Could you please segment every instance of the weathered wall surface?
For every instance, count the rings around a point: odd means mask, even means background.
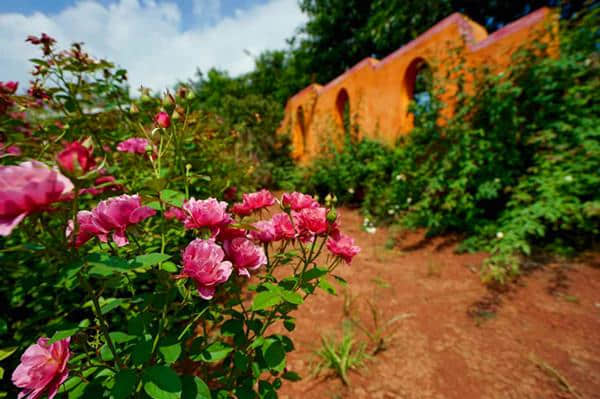
[[[461,58],[468,68],[486,67],[498,72],[510,64],[512,55],[519,49],[534,43],[544,42],[556,47],[557,39],[555,35],[557,28],[556,16],[547,8],[542,8],[489,35],[484,28],[461,14],[455,13],[446,18],[417,38],[380,61],[372,58],[366,58],[340,76],[323,86],[316,84],[310,85],[289,99],[286,105],[285,114],[280,130],[291,133],[293,150],[292,156],[301,163],[307,162],[321,152],[330,142],[340,144],[343,136],[343,109],[345,99],[349,104],[352,125],[357,126],[359,135],[393,145],[400,135],[408,134],[412,128],[412,116],[408,110],[412,95],[418,65],[424,61],[433,72],[435,82],[446,81],[453,67],[457,66]],[[447,112],[451,112],[456,87],[446,82],[442,99],[448,106]]]

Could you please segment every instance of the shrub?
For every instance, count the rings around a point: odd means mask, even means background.
[[[467,238],[460,247],[467,250],[487,250],[492,254],[483,267],[483,279],[503,282],[519,273],[519,255],[529,255],[534,247],[545,247],[561,253],[572,253],[576,249],[589,246],[599,231],[598,195],[600,158],[599,153],[599,62],[596,44],[598,10],[591,9],[564,23],[562,28],[560,57],[541,56],[546,50],[543,46],[516,54],[513,64],[500,75],[478,70],[474,93],[460,91],[454,116],[443,125],[438,124],[440,103],[417,111],[416,126],[410,135],[402,139],[393,151],[381,150],[378,157],[360,157],[360,149],[374,146],[368,142],[346,146],[342,152],[317,162],[309,180],[319,191],[341,193],[358,183],[364,191],[363,211],[384,221],[395,220],[409,227],[425,227],[430,235],[453,231],[465,233]],[[357,200],[340,194],[341,201]],[[461,87],[465,79],[460,75],[456,83]]]
[[[54,52],[54,40],[45,35],[31,40],[43,47],[44,58],[35,61],[40,77],[26,96],[16,96],[13,83],[2,84],[0,118],[4,150],[0,172],[0,261],[4,266],[0,295],[4,305],[0,321],[1,357],[16,387],[2,380],[2,393],[55,396],[107,398],[146,397],[154,398],[275,397],[283,379],[298,380],[298,375],[286,369],[286,354],[293,350],[293,343],[286,335],[274,332],[273,326],[280,323],[290,332],[296,324],[291,313],[318,289],[335,292],[330,279],[337,265],[350,261],[359,250],[351,238],[341,233],[335,210],[323,207],[308,195],[285,194],[280,202],[267,190],[242,195],[243,201],[233,206],[214,197],[226,198],[231,202],[256,183],[247,171],[250,160],[235,150],[234,138],[219,130],[220,117],[191,107],[192,97],[184,87],[159,99],[143,90],[141,98],[129,105],[124,72],[114,72],[109,62],[93,60],[78,44],[68,52]],[[316,260],[323,251],[329,251],[328,261]],[[46,87],[43,82],[56,80],[62,84]],[[14,115],[17,106],[26,110],[26,115]],[[116,84],[112,79],[117,74],[123,77]]]

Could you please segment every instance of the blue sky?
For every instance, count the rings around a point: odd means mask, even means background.
[[[265,50],[285,47],[286,41],[307,18],[298,7],[297,0],[0,0],[0,7],[0,76],[0,80],[18,80],[26,87],[31,67],[27,59],[39,56],[36,49],[23,41],[27,35],[44,32],[58,39],[58,46],[63,48],[76,41],[83,41],[92,55],[110,60],[127,69],[132,87],[146,86],[158,91],[194,76],[197,67],[206,72],[211,66],[227,71],[233,76],[252,70],[254,60],[247,52],[255,55]]]
[[[182,29],[189,29],[190,27],[199,26],[213,25],[220,19],[224,17],[230,17],[235,15],[236,10],[246,10],[258,5],[267,3],[269,0],[223,0],[219,1],[203,0],[157,0],[158,3],[165,2],[174,3],[178,6],[182,13]],[[3,0],[0,4],[0,12],[7,13],[15,13],[30,14],[34,12],[41,12],[47,14],[55,14],[68,7],[76,4],[80,0]],[[98,3],[107,6],[111,4],[118,3],[118,0],[97,0]]]

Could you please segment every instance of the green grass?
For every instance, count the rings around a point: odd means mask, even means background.
[[[322,371],[327,370],[341,379],[344,385],[349,385],[348,371],[352,370],[356,370],[364,366],[365,361],[369,359],[369,355],[366,352],[366,345],[362,342],[358,342],[354,339],[354,335],[349,325],[344,325],[343,334],[341,340],[321,336],[321,346],[315,353],[319,360],[315,366],[313,372],[313,376],[318,376]]]

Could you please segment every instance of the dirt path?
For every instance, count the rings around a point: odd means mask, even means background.
[[[389,232],[380,228],[374,236],[360,230],[362,220],[356,211],[341,210],[344,230],[356,238],[363,251],[350,265],[337,270],[349,283],[346,296],[340,289],[336,297],[321,293],[310,299],[299,312],[296,330],[292,334],[296,346],[288,367],[305,377],[300,382],[284,384],[280,392],[280,398],[535,398],[600,398],[600,255],[596,254],[585,261],[551,264],[522,278],[519,285],[500,295],[491,294],[481,283],[476,270],[485,256],[481,254],[454,254],[455,243],[448,239],[422,240],[422,233],[409,233],[394,250],[384,249]],[[319,347],[321,334],[340,336],[346,313],[362,320],[365,327],[373,328],[367,299],[375,304],[382,317],[388,320],[399,315],[404,318],[393,325],[387,335],[392,337],[389,348],[373,357],[359,372],[350,372],[350,387],[343,386],[338,378],[310,378],[314,351]],[[357,339],[366,340],[365,336],[357,333]]]

